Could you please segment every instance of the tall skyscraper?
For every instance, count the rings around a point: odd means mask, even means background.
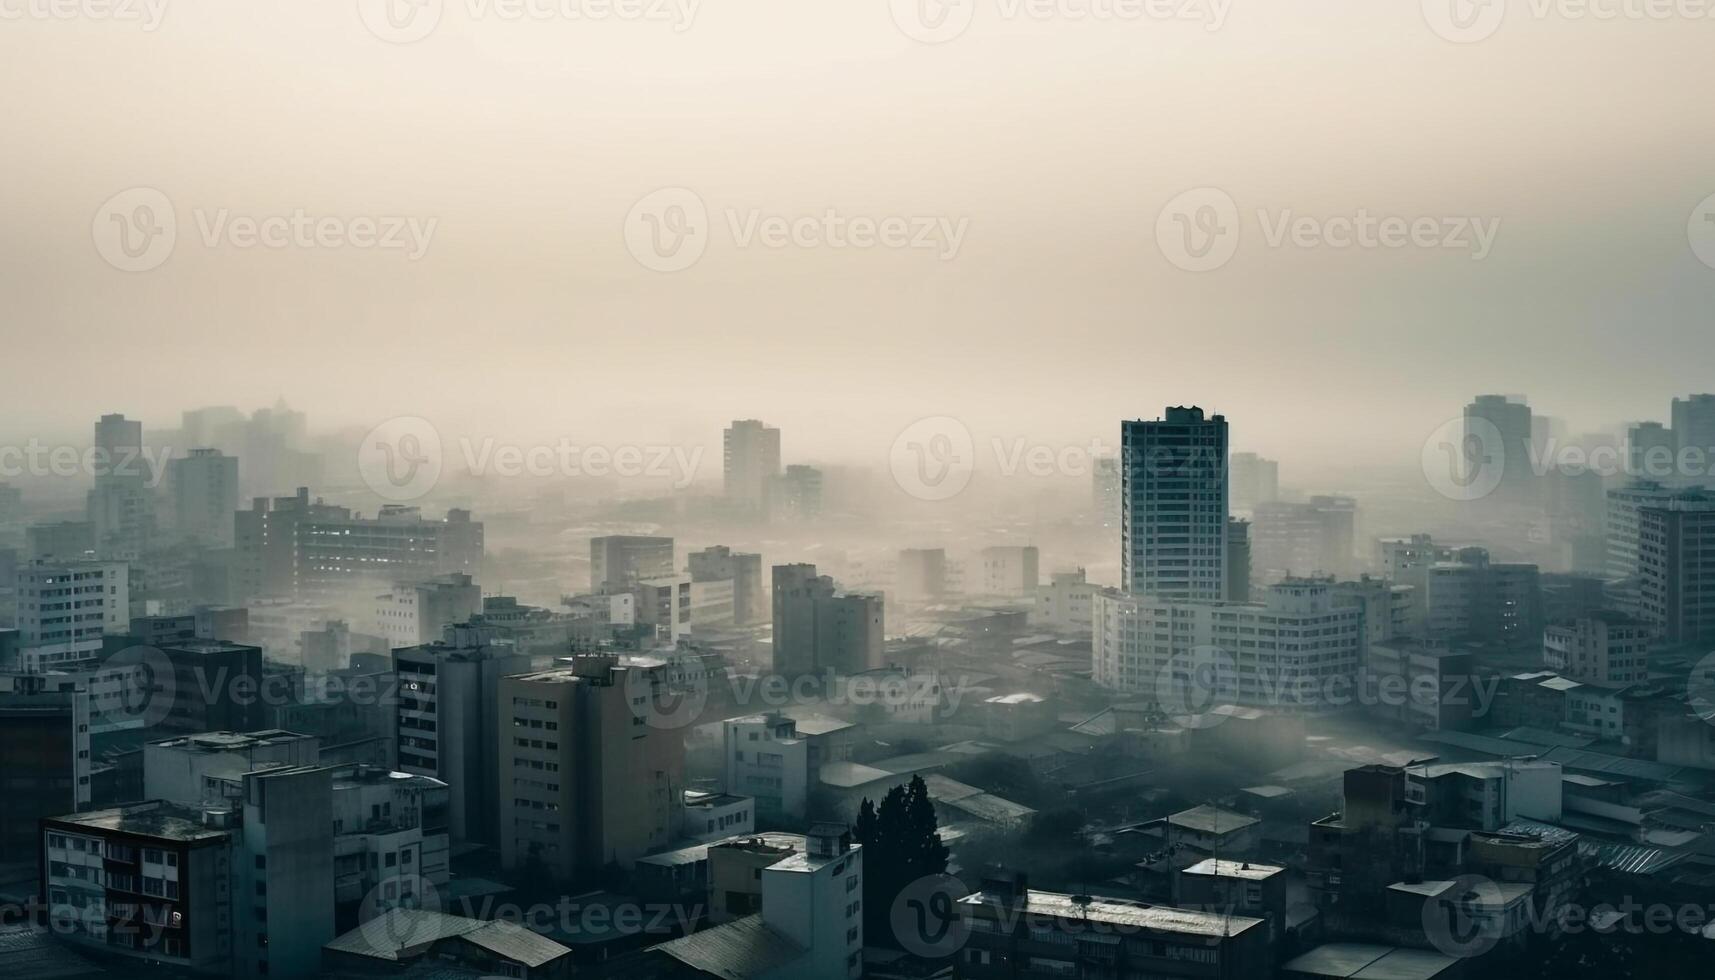
[[[1706,475],[1715,465],[1715,394],[1692,394],[1684,399],[1673,399],[1671,418],[1675,448],[1681,452],[1694,449],[1704,454],[1705,458],[1699,463],[1693,462],[1692,466],[1701,471],[1682,474],[1690,483],[1706,485],[1713,483]]]
[[[1535,444],[1532,411],[1522,398],[1502,395],[1479,395],[1464,410],[1466,436],[1463,459],[1457,461],[1468,478],[1474,478],[1485,467],[1502,466],[1500,482],[1486,499],[1494,503],[1524,505],[1537,503],[1537,492],[1532,465],[1532,448]]]
[[[1229,524],[1228,427],[1223,415],[1206,416],[1200,407],[1169,407],[1163,419],[1122,423],[1122,586],[1130,593],[1174,600],[1219,600],[1225,598]]]
[[[780,431],[757,420],[736,420],[724,431],[723,442],[724,464],[724,490],[726,498],[740,509],[755,516],[766,518],[769,514],[775,482],[781,475],[781,452]]]
[[[122,413],[101,416],[94,427],[94,485],[88,494],[87,507],[96,549],[103,558],[135,559],[151,544],[155,527],[154,503],[151,488],[154,476],[143,446],[141,422],[129,420]]]

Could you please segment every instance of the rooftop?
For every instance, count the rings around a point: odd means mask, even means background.
[[[1301,955],[1282,966],[1284,973],[1357,980],[1432,980],[1457,969],[1462,961],[1435,951],[1355,943],[1327,943]]]
[[[760,915],[751,915],[661,944],[653,949],[701,972],[727,980],[738,980],[769,973],[778,974],[806,954],[805,948],[765,924]]]
[[[1284,872],[1283,867],[1215,859],[1207,859],[1184,869],[1181,873],[1194,875],[1239,878],[1250,880],[1266,880]]]
[[[282,744],[315,737],[279,729],[269,729],[242,733],[234,732],[207,732],[158,741],[151,744],[161,747],[180,749],[185,751],[216,752],[234,751],[263,746]]]
[[[1210,937],[1234,936],[1263,924],[1265,920],[1108,898],[1078,896],[1030,889],[1018,911],[1025,915],[1079,920],[1149,932]],[[983,891],[960,899],[961,906],[980,906],[1006,902],[1001,898],[990,900]]]
[[[101,810],[83,812],[51,818],[58,823],[82,827],[94,830],[120,832],[166,840],[191,841],[223,838],[229,831],[205,827],[203,808],[162,801],[150,801]]]
[[[1229,833],[1247,828],[1260,822],[1255,818],[1218,807],[1206,804],[1170,815],[1167,819],[1171,825],[1205,833]]]
[[[449,938],[459,938],[478,946],[499,957],[533,967],[539,967],[570,954],[569,948],[519,925],[499,920],[485,921],[450,915],[430,910],[394,908],[325,944],[326,950],[388,961],[407,961],[427,953],[426,945]]]

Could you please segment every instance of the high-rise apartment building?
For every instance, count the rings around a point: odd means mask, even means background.
[[[1672,403],[1671,419],[1675,448],[1681,451],[1696,450],[1704,454],[1704,473],[1709,472],[1708,466],[1715,465],[1715,394],[1691,394],[1685,398],[1675,398]],[[1710,481],[1703,474],[1687,473],[1687,477],[1695,482],[1707,485]]]
[[[1134,594],[1174,600],[1219,600],[1225,597],[1229,502],[1227,421],[1220,415],[1207,416],[1199,407],[1170,407],[1161,420],[1122,423],[1122,588]]]
[[[442,520],[425,519],[417,507],[385,504],[373,519],[310,498],[308,489],[300,487],[294,497],[254,499],[252,509],[238,512],[235,519],[236,589],[241,598],[284,597],[312,601],[336,601],[348,597],[353,589],[387,588],[399,581],[423,580],[454,572],[475,575],[480,571],[484,544],[484,526],[463,509],[450,509]]]
[[[152,544],[156,527],[153,487],[155,475],[144,451],[141,422],[130,420],[119,414],[103,415],[94,425],[94,485],[87,496],[87,508],[96,550],[104,558],[135,559]]]
[[[0,772],[4,773],[4,792],[0,792],[0,866],[15,868],[34,865],[39,845],[38,819],[85,809],[91,804],[90,702],[83,679],[55,674],[0,674]]]
[[[661,665],[625,664],[610,656],[570,658],[557,668],[501,678],[499,689],[499,754],[494,771],[494,792],[499,802],[502,865],[511,872],[536,867],[558,881],[584,881],[612,864],[627,869],[637,857],[666,846],[677,836],[684,784],[684,746],[680,731],[650,725],[646,701],[657,696],[667,682]]]
[[[465,622],[483,610],[480,589],[468,574],[452,573],[426,581],[399,585],[375,598],[375,629],[393,647],[406,647],[435,642],[442,638],[447,626]]]
[[[1500,467],[1500,480],[1494,491],[1485,499],[1494,503],[1514,505],[1530,505],[1538,503],[1537,483],[1532,466],[1535,431],[1531,409],[1522,398],[1494,394],[1478,396],[1464,408],[1466,445],[1459,447],[1461,458],[1453,462],[1468,479],[1476,480],[1486,467]]]
[[[232,547],[234,543],[234,525],[240,497],[238,458],[223,454],[219,449],[192,449],[188,456],[168,459],[166,479],[171,498],[174,527],[178,534],[211,547],[220,548]]]
[[[795,521],[813,521],[821,516],[823,504],[823,473],[819,468],[801,464],[785,466],[784,474],[776,481],[771,506],[778,515]]]
[[[33,563],[18,570],[16,612],[19,633],[20,665],[25,672],[35,672],[97,659],[102,650],[104,634],[124,634],[131,618],[128,566],[122,562],[74,561]]]
[[[1336,603],[1329,581],[1289,580],[1269,588],[1263,602],[1247,603],[1176,601],[1106,590],[1094,596],[1092,649],[1093,680],[1107,688],[1160,699],[1201,712],[1209,705],[1225,703],[1270,708],[1290,712],[1321,712],[1343,707],[1320,695],[1330,689],[1352,690],[1365,640],[1363,608]],[[1183,682],[1202,686],[1196,690],[1181,690]]]
[[[1543,662],[1545,667],[1573,680],[1594,685],[1617,687],[1644,681],[1648,676],[1648,657],[1653,631],[1647,624],[1626,614],[1609,611],[1597,612],[1545,627],[1543,637]]]
[[[944,548],[914,548],[901,550],[898,557],[894,594],[901,600],[910,602],[931,601],[937,600],[948,591],[947,557]]]
[[[449,787],[447,824],[454,841],[499,846],[499,807],[493,789],[493,765],[499,754],[502,737],[501,677],[531,670],[532,659],[511,641],[498,638],[496,628],[453,627],[442,642],[393,650],[392,657],[398,692],[397,723],[397,765],[403,772],[437,778]]]
[[[1231,454],[1230,506],[1234,512],[1250,514],[1260,505],[1276,501],[1279,497],[1279,465],[1277,461],[1265,458],[1251,452],[1236,452]]]
[[[1039,582],[1039,550],[1034,546],[996,546],[983,549],[980,554],[983,593],[989,595],[1022,596],[1034,594]]]
[[[794,564],[773,567],[773,670],[782,676],[795,677],[830,670],[844,675],[884,666],[884,599],[878,595],[837,593],[832,578],[818,575],[815,565]]]
[[[751,625],[767,621],[769,614],[769,590],[763,579],[762,555],[757,554],[735,553],[727,546],[713,546],[688,555],[688,570],[694,583],[730,580],[733,584],[733,622],[739,626]]]
[[[1702,643],[1715,638],[1715,498],[1698,491],[1688,491],[1669,500],[1647,504],[1638,509],[1636,601],[1636,613],[1669,643]]]
[[[781,441],[779,429],[769,427],[759,420],[737,420],[723,432],[724,486],[725,497],[739,510],[761,518],[769,517],[775,484],[781,473]]]
[[[1260,504],[1255,508],[1250,530],[1253,578],[1262,585],[1295,575],[1332,575],[1338,578],[1349,578],[1356,570],[1357,502],[1348,496],[1312,496],[1305,502],[1276,502]]]

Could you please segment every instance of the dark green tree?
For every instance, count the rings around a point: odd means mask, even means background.
[[[915,775],[908,786],[894,786],[885,794],[878,808],[867,797],[862,801],[852,836],[864,849],[864,896],[865,940],[869,943],[897,946],[890,920],[892,905],[902,891],[920,878],[945,873],[950,851],[939,837],[937,817],[924,780]]]

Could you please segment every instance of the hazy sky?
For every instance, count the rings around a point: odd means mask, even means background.
[[[611,442],[713,432],[724,418],[759,416],[786,429],[787,456],[868,460],[920,415],[957,415],[978,434],[1072,441],[1172,403],[1198,402],[1230,417],[1236,446],[1312,461],[1354,454],[1411,463],[1426,434],[1478,391],[1519,392],[1578,426],[1666,414],[1669,396],[1713,387],[1715,276],[1687,242],[1694,207],[1714,192],[1715,19],[1582,19],[1515,0],[1491,38],[1462,45],[1437,36],[1418,0],[1233,1],[1216,31],[1208,2],[1188,8],[1201,22],[1146,17],[1071,18],[1087,0],[1048,4],[1046,20],[1019,12],[1014,0],[978,0],[968,30],[940,45],[907,37],[887,0],[703,0],[671,19],[508,18],[496,0],[445,0],[432,33],[404,45],[377,38],[354,0],[168,0],[159,26],[43,15],[45,0],[0,0],[0,75],[6,138],[0,145],[0,294],[7,430],[83,433],[99,411],[123,411],[158,427],[196,404],[263,405],[282,395],[324,425],[420,414],[456,430]],[[1491,249],[1271,247],[1269,227],[1290,215],[1499,220]],[[739,245],[747,221],[825,214],[961,230],[956,250]],[[1157,245],[1158,216],[1176,194],[1217,187],[1236,203],[1242,231],[1230,262],[1201,274],[1176,267]],[[390,247],[239,247],[231,220],[294,214],[338,219],[356,240],[362,219],[433,222],[420,258]],[[691,189],[708,210],[706,251],[683,271],[647,269],[626,247],[634,203],[669,186]],[[170,256],[150,271],[119,272],[99,250],[104,201],[139,186],[166,195],[177,230]],[[605,11],[603,0],[566,0],[571,11]]]

